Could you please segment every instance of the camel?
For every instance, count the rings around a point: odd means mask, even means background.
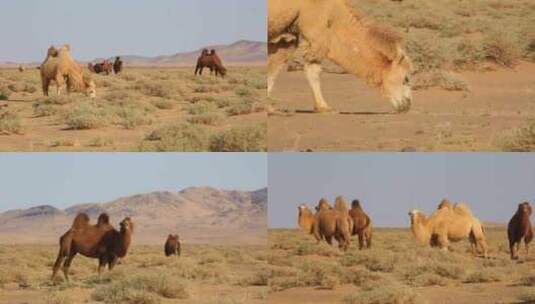
[[[314,234],[314,230],[315,216],[306,204],[302,204],[298,206],[298,224],[302,231],[303,230],[305,233],[310,234]]]
[[[411,108],[412,94],[409,77],[411,66],[410,60],[404,51],[402,37],[391,29],[370,21],[357,11],[345,0],[268,0],[268,95],[271,94],[277,76],[299,47],[304,53],[304,71],[314,95],[314,112],[328,112],[333,111],[324,99],[320,85],[321,61],[328,58],[352,74],[365,79],[370,85],[379,87],[384,96],[389,99],[395,110],[399,113],[407,112]]]
[[[346,214],[337,209],[332,209],[325,198],[323,198],[318,202],[317,211],[315,215],[315,224],[313,225],[314,235],[318,242],[325,238],[327,244],[332,245],[332,238],[334,237],[338,241],[340,249],[345,251],[349,248],[351,236],[347,212]]]
[[[516,212],[511,219],[508,224],[508,236],[511,258],[511,259],[515,260],[519,258],[518,255],[519,247],[523,238],[525,244],[526,254],[529,254],[529,244],[533,238],[533,231],[530,220],[530,217],[532,213],[532,209],[529,202],[524,202],[519,204]]]
[[[69,282],[68,272],[73,259],[79,253],[87,257],[99,259],[98,273],[100,277],[100,273],[107,264],[110,271],[114,268],[119,258],[123,258],[127,253],[130,246],[134,227],[131,219],[127,217],[120,222],[120,231],[115,230],[109,223],[109,216],[104,213],[99,216],[98,221],[96,225],[91,225],[88,214],[81,213],[76,216],[70,229],[60,237],[59,243],[60,247],[58,255],[53,268],[52,280],[53,282],[62,263],[65,279]]]
[[[49,47],[46,58],[39,68],[41,75],[43,94],[48,97],[49,87],[51,82],[55,82],[57,87],[57,95],[61,95],[61,88],[65,83],[67,86],[67,92],[79,91],[84,93],[92,98],[96,97],[96,89],[95,82],[83,74],[83,68],[77,63],[73,59],[70,54],[70,45],[65,45],[58,49],[53,46]]]
[[[475,255],[478,250],[483,253],[483,257],[487,257],[488,246],[486,242],[484,230],[479,219],[473,216],[468,206],[464,203],[459,203],[454,206],[438,209],[429,218],[419,210],[414,209],[409,212],[409,216],[411,221],[411,230],[416,239],[421,243],[439,247],[444,250],[448,250],[449,242],[456,242],[468,238],[471,244],[473,254]]]
[[[111,74],[113,70],[113,65],[110,61],[106,60],[105,60],[100,63],[93,64],[91,63],[88,64],[88,69],[92,72],[97,74],[104,73],[107,75]]]
[[[209,52],[207,49],[203,49],[200,56],[197,61],[196,69],[195,70],[195,75],[202,75],[202,72],[205,67],[209,68],[211,73],[215,72],[216,76],[220,75],[223,79],[226,74],[226,69],[223,65],[221,60],[214,49]]]
[[[23,65],[19,65],[18,68],[19,72],[23,73],[26,69]]]
[[[172,255],[180,256],[181,254],[181,245],[178,234],[173,235],[169,234],[165,244],[164,247],[164,252],[167,257],[171,256]]]
[[[361,206],[360,201],[356,199],[352,201],[352,207],[349,211],[349,215],[353,221],[353,226],[352,235],[358,235],[359,243],[359,248],[361,251],[364,247],[371,248],[372,240],[372,223],[369,217],[364,211]]]
[[[115,74],[120,74],[123,68],[123,62],[122,62],[120,57],[118,56],[117,55],[113,64],[113,70]]]

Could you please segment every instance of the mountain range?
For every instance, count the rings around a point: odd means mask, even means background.
[[[209,187],[191,187],[177,192],[159,191],[134,195],[120,198],[104,203],[92,203],[78,204],[62,210],[49,205],[37,206],[26,209],[10,210],[0,214],[0,243],[56,243],[60,235],[69,229],[76,214],[83,212],[87,213],[94,224],[100,213],[105,212],[109,214],[112,224],[116,226],[126,216],[132,217],[135,225],[135,242],[146,244],[163,243],[168,233],[178,233],[184,241],[191,243],[219,243],[223,244],[236,243],[265,243],[267,227],[267,188],[254,191],[236,191],[222,190]]]

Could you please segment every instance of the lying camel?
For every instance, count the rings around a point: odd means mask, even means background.
[[[518,259],[518,253],[519,249],[522,239],[524,240],[526,250],[526,254],[529,254],[529,244],[533,238],[533,232],[530,220],[530,217],[532,213],[531,205],[527,202],[522,202],[524,203],[519,204],[516,212],[509,222],[508,225],[508,236],[511,258],[512,259]]]
[[[70,45],[65,45],[58,49],[52,46],[48,50],[46,60],[39,66],[41,77],[43,94],[48,97],[50,82],[55,82],[57,86],[57,94],[60,95],[62,86],[66,84],[68,93],[76,91],[82,92],[93,98],[96,96],[96,87],[95,82],[83,74],[83,68],[77,63],[73,59],[70,54]]]
[[[113,269],[119,258],[125,257],[130,246],[134,227],[133,223],[129,217],[120,222],[120,231],[115,230],[109,223],[109,219],[108,215],[104,213],[99,216],[98,221],[96,225],[91,225],[88,214],[81,213],[76,216],[73,222],[72,226],[66,233],[61,236],[59,241],[60,247],[58,255],[53,268],[52,280],[53,282],[62,263],[65,280],[69,280],[68,274],[70,266],[74,257],[79,253],[87,257],[99,259],[98,273],[99,277],[105,265],[108,265],[109,271]]]
[[[416,239],[421,243],[439,247],[444,250],[448,249],[449,242],[456,242],[468,238],[471,244],[473,253],[476,254],[477,251],[482,252],[486,259],[488,249],[483,228],[479,219],[473,216],[468,206],[462,202],[454,206],[446,207],[436,210],[429,218],[418,210],[414,209],[409,212],[411,223],[411,230]]]
[[[364,247],[371,248],[372,240],[372,224],[370,219],[367,215],[362,208],[359,200],[353,200],[352,207],[349,211],[349,215],[353,221],[353,225],[352,235],[358,235],[359,243],[359,248],[361,251]]]
[[[388,98],[397,112],[406,112],[411,108],[412,92],[409,78],[411,63],[403,48],[402,38],[399,34],[390,29],[372,22],[351,7],[347,0],[268,0],[268,96],[271,92],[277,76],[299,47],[304,53],[304,71],[314,95],[314,108],[316,112],[333,111],[323,98],[320,82],[321,61],[328,58],[352,74],[366,79],[369,84],[380,88],[384,96]]]
[[[165,244],[164,247],[164,252],[167,257],[174,255],[180,256],[181,254],[181,245],[178,234],[173,235],[169,234]]]
[[[331,208],[326,199],[322,198],[319,202],[317,207],[317,211],[315,215],[315,224],[313,225],[314,235],[318,242],[324,238],[329,245],[332,245],[333,236],[339,243],[339,248],[345,251],[349,248],[351,235],[348,218],[348,214],[336,209]]]

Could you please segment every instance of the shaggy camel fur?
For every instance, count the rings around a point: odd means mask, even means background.
[[[530,217],[532,213],[531,205],[527,202],[522,202],[524,203],[519,204],[516,212],[509,222],[508,225],[508,235],[510,251],[511,255],[511,259],[518,259],[518,253],[522,238],[524,241],[527,255],[529,252],[529,244],[533,238],[533,231],[532,226],[530,221]]]
[[[164,247],[164,251],[166,256],[168,257],[172,255],[175,255],[180,256],[181,254],[181,245],[178,234],[173,235],[169,234],[165,244]]]
[[[223,79],[226,74],[226,69],[223,65],[221,60],[217,54],[215,50],[212,49],[209,53],[207,49],[203,49],[201,54],[197,61],[195,72],[195,76],[196,74],[202,75],[202,72],[205,67],[209,68],[211,73],[215,72],[216,76],[220,75]]]
[[[314,234],[314,230],[315,216],[306,204],[302,204],[298,206],[298,224],[302,231],[303,230],[305,233],[310,234]]]
[[[463,203],[459,203],[454,206],[447,208],[443,208],[436,210],[429,218],[418,210],[411,210],[409,214],[411,222],[411,230],[416,239],[421,243],[439,247],[444,250],[448,249],[449,242],[456,242],[468,238],[471,244],[473,253],[476,254],[477,251],[482,252],[483,256],[487,257],[488,246],[487,245],[483,228],[479,219],[473,216],[468,206]]]
[[[331,246],[333,237],[339,242],[339,248],[345,251],[349,248],[351,234],[350,234],[348,217],[347,213],[342,213],[341,211],[331,208],[326,199],[322,198],[319,202],[316,209],[318,210],[315,215],[314,234],[315,237],[318,242],[324,239]]]
[[[60,247],[58,255],[53,268],[52,280],[53,282],[62,263],[65,280],[69,280],[68,274],[70,266],[74,257],[79,253],[87,257],[99,259],[98,274],[100,275],[103,268],[107,265],[111,271],[116,264],[118,260],[126,255],[131,242],[133,230],[133,224],[130,218],[126,217],[120,224],[120,231],[115,230],[109,223],[109,219],[108,215],[104,213],[99,216],[98,221],[96,225],[91,225],[88,214],[81,213],[76,216],[70,229],[60,237],[59,243]]]
[[[58,49],[52,46],[48,50],[46,59],[40,66],[40,71],[42,83],[43,94],[48,97],[49,87],[53,80],[57,86],[57,94],[60,95],[62,86],[66,84],[68,93],[76,91],[80,91],[93,98],[96,96],[96,87],[94,81],[87,77],[83,73],[83,68],[77,63],[73,59],[70,54],[70,45],[65,45]]]
[[[364,211],[361,206],[359,200],[353,200],[352,207],[349,211],[349,215],[353,221],[353,225],[352,235],[358,235],[359,243],[359,249],[367,248],[371,248],[372,240],[372,223],[369,217]]]
[[[316,112],[323,112],[332,110],[324,100],[320,84],[321,60],[328,58],[352,74],[366,79],[369,84],[380,88],[384,96],[388,98],[397,112],[405,112],[409,110],[412,102],[412,92],[409,79],[411,64],[403,49],[401,36],[392,30],[367,20],[345,0],[268,0],[268,95],[271,92],[277,76],[298,48],[303,50],[305,62],[304,70],[314,95]]]

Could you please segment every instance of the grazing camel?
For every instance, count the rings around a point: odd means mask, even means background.
[[[95,82],[83,74],[83,68],[77,63],[73,59],[70,54],[70,45],[65,45],[58,49],[53,46],[49,47],[46,58],[39,68],[42,82],[43,95],[48,96],[50,83],[55,82],[57,86],[57,93],[59,96],[61,92],[61,88],[65,83],[67,86],[67,92],[79,91],[84,93],[92,98],[96,97],[96,87]]]
[[[108,215],[104,213],[99,216],[98,221],[96,225],[91,225],[88,214],[81,213],[76,216],[70,229],[60,237],[59,243],[60,247],[58,255],[53,268],[52,280],[53,282],[62,263],[65,280],[69,280],[68,274],[70,266],[74,257],[79,253],[87,257],[99,259],[98,273],[99,277],[105,265],[108,265],[109,271],[113,269],[119,258],[123,258],[127,253],[131,243],[134,228],[132,220],[128,217],[120,222],[120,231],[115,230],[109,223],[109,219]]]
[[[329,245],[332,245],[333,236],[339,243],[339,248],[345,251],[349,248],[351,236],[347,212],[344,213],[339,210],[331,208],[329,204],[325,198],[322,198],[319,202],[316,208],[317,211],[315,215],[314,234],[315,237],[318,242],[324,238]]]
[[[519,249],[522,239],[524,240],[526,250],[526,254],[529,254],[529,244],[533,238],[533,231],[530,220],[530,217],[532,213],[532,209],[529,202],[524,202],[519,204],[516,212],[511,219],[508,224],[508,236],[511,258],[514,260],[518,259],[518,253]]]
[[[214,49],[209,52],[207,49],[203,49],[201,54],[198,59],[195,71],[195,75],[202,75],[202,72],[205,67],[209,68],[211,73],[215,71],[216,76],[220,75],[223,79],[226,74],[226,69],[223,65],[221,60]]]
[[[91,62],[88,66],[88,69],[93,72],[97,74],[104,73],[107,75],[111,74],[113,70],[113,66],[111,62],[107,60],[105,60],[100,63],[92,64]]]
[[[369,217],[364,211],[361,206],[360,201],[356,199],[352,201],[352,207],[349,211],[349,215],[353,221],[353,226],[352,235],[358,235],[359,243],[359,248],[361,251],[364,247],[371,248],[372,240],[372,223]]]
[[[402,36],[390,29],[372,22],[351,7],[347,0],[268,0],[268,96],[272,91],[276,78],[284,66],[291,58],[299,47],[304,53],[304,71],[314,95],[314,111],[319,112],[333,111],[323,98],[320,82],[321,61],[328,58],[352,74],[366,79],[369,84],[380,88],[384,96],[389,99],[395,110],[399,113],[406,112],[411,108],[412,92],[409,78],[411,63],[403,48]]]
[[[167,257],[174,255],[180,256],[181,254],[181,245],[178,234],[173,235],[169,234],[165,244],[164,247],[164,252]]]
[[[408,213],[411,221],[411,230],[416,239],[421,243],[439,247],[444,250],[448,250],[449,242],[456,242],[468,238],[471,244],[473,254],[475,255],[477,251],[482,252],[486,259],[488,249],[483,228],[479,219],[473,216],[468,206],[462,202],[450,208],[442,208],[437,210],[429,217],[418,210],[413,209]]]

